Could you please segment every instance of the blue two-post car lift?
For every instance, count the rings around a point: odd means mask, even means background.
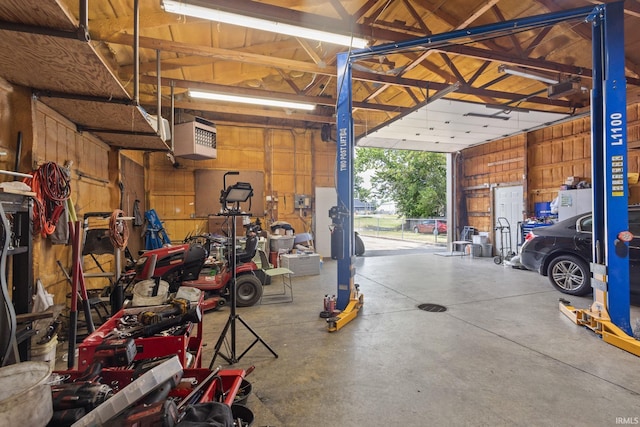
[[[459,30],[406,41],[381,45],[337,54],[337,185],[338,205],[330,211],[335,230],[340,230],[341,234],[335,242],[332,235],[332,248],[337,254],[337,309],[341,310],[339,316],[327,319],[329,331],[336,331],[355,318],[363,303],[363,297],[354,281],[354,257],[353,160],[355,143],[352,110],[352,64],[358,60],[414,48],[434,48],[452,44],[457,40],[503,35],[513,32],[545,27],[571,20],[584,20],[592,24],[593,42],[593,85],[591,105],[592,140],[593,222],[593,273],[594,303],[588,310],[582,310],[560,303],[560,309],[578,324],[589,327],[606,341],[640,356],[640,342],[631,338],[629,284],[628,233],[627,148],[626,109],[626,85],[624,69],[623,1],[590,7],[586,7]]]

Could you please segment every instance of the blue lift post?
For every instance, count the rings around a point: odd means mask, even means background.
[[[592,144],[593,218],[593,262],[591,266],[594,301],[589,309],[578,309],[562,302],[559,309],[577,324],[590,328],[607,342],[640,357],[640,342],[631,337],[628,242],[631,238],[628,228],[627,149],[626,86],[624,71],[624,16],[623,1],[598,6],[588,18],[593,26],[593,82],[591,118]]]
[[[594,273],[594,311],[580,310],[561,303],[559,308],[577,323],[591,328],[608,342],[640,356],[640,343],[627,335],[630,331],[629,308],[628,244],[623,240],[628,229],[626,175],[627,168],[626,119],[626,84],[624,74],[623,1],[592,7],[585,7],[464,29],[396,43],[391,43],[339,54],[337,59],[338,77],[337,128],[338,132],[337,157],[337,169],[338,207],[345,210],[342,223],[344,236],[343,257],[338,263],[338,308],[347,311],[358,290],[353,284],[354,271],[353,264],[353,182],[352,159],[355,146],[352,115],[352,91],[351,68],[354,61],[418,47],[433,48],[451,44],[454,40],[494,34],[503,35],[513,30],[521,31],[549,26],[570,20],[585,19],[593,23],[593,73],[594,88],[592,98],[592,173],[594,197],[594,252],[597,256],[592,266]],[[357,312],[349,316],[348,321],[357,316]],[[328,330],[337,330],[335,323]],[[608,275],[603,265],[608,265]],[[608,309],[612,312],[610,319]]]
[[[341,239],[336,239],[335,244],[341,247],[335,248],[338,253],[337,259],[337,295],[336,308],[341,311],[339,315],[327,319],[328,331],[336,331],[355,318],[363,304],[363,297],[354,281],[355,272],[354,261],[355,236],[354,231],[353,182],[354,131],[352,113],[352,74],[351,65],[348,53],[339,53],[337,57],[337,83],[338,87],[337,126],[337,157],[336,161],[337,181],[337,198],[338,204],[330,212],[335,228],[332,233],[341,233]],[[332,252],[334,251],[334,237],[332,234]]]

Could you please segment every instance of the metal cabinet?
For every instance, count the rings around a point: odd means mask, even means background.
[[[10,316],[30,313],[32,309],[34,289],[33,284],[31,215],[33,202],[31,197],[19,194],[0,193],[0,213],[2,217],[0,223],[1,242],[8,240],[5,251],[5,245],[0,245],[2,264],[6,268],[2,273],[2,285],[6,291],[11,290],[11,301],[0,304],[3,311],[7,313],[1,320],[0,331],[8,340],[17,342],[20,360],[28,360],[30,346],[31,322],[21,323],[12,329]],[[7,303],[12,303],[14,313],[10,313]],[[5,297],[9,292],[4,292]],[[8,332],[12,332],[9,337]]]
[[[558,220],[560,221],[582,213],[591,212],[592,208],[592,189],[589,188],[585,189],[581,189],[561,190],[558,194]]]

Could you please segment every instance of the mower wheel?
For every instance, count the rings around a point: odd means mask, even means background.
[[[253,274],[244,274],[237,277],[236,282],[236,305],[239,307],[247,307],[255,305],[262,297],[263,289],[261,281]]]

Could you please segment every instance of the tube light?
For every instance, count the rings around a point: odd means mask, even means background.
[[[297,37],[314,40],[361,49],[366,47],[369,43],[366,39],[307,28],[264,19],[251,17],[209,8],[174,0],[163,0],[162,5],[166,12],[206,19],[219,22],[272,32]]]
[[[530,70],[525,69],[518,67],[509,67],[505,65],[500,65],[498,70],[507,74],[514,75],[539,81],[544,82],[550,84],[555,84],[559,83],[559,79],[551,77],[547,75]]]
[[[190,97],[211,100],[223,101],[241,103],[265,106],[278,107],[300,110],[305,110],[310,111],[315,109],[315,105],[312,104],[280,100],[267,98],[251,97],[235,95],[189,89],[188,93]]]

